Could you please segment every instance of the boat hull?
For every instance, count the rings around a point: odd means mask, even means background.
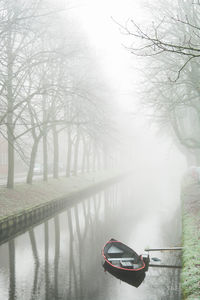
[[[115,277],[136,287],[137,287],[141,284],[145,277],[145,272],[148,268],[147,264],[143,260],[142,256],[139,256],[134,250],[130,248],[126,245],[114,239],[112,239],[106,243],[102,251],[102,255],[104,259],[104,263],[103,266],[105,270]]]
[[[142,283],[146,276],[145,271],[141,270],[141,271],[132,272],[123,270],[118,270],[115,268],[109,265],[108,263],[104,262],[103,266],[105,271],[109,272],[111,275],[118,279],[131,285],[135,287],[139,287],[141,283]]]

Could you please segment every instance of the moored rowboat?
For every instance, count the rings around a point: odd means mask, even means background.
[[[145,257],[141,255],[139,256],[134,250],[130,248],[126,245],[121,242],[114,239],[110,239],[104,246],[102,251],[102,255],[104,259],[104,263],[103,265],[104,269],[119,279],[135,286],[139,286],[145,277],[145,272],[148,270],[149,256]]]

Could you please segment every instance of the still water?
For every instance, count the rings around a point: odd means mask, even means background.
[[[142,284],[137,288],[120,281],[104,271],[102,265],[101,250],[106,241],[112,237],[118,239],[127,244],[140,254],[144,253],[144,247],[157,247],[178,245],[180,237],[180,226],[178,215],[175,210],[164,207],[147,205],[147,198],[138,200],[137,195],[137,188],[128,182],[113,186],[89,198],[70,208],[51,219],[44,222],[0,246],[0,300],[44,300],[67,300],[124,300],[173,300],[180,300],[179,269],[150,268]],[[164,263],[180,264],[180,256],[174,253],[166,254],[155,253],[152,255],[161,258]]]

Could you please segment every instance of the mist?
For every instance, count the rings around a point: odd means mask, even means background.
[[[197,34],[190,33],[191,23],[182,16],[189,14],[188,6],[183,2],[179,12],[179,1],[163,1],[99,0],[56,1],[52,0],[28,1],[1,0],[0,5],[0,61],[2,68],[0,75],[0,201],[3,205],[0,214],[1,219],[27,215],[24,220],[7,222],[7,226],[16,227],[11,229],[2,227],[0,252],[5,259],[0,259],[0,293],[7,299],[51,299],[112,299],[113,291],[116,299],[121,299],[125,294],[129,300],[133,295],[139,299],[180,299],[179,272],[149,271],[139,290],[123,283],[121,289],[118,280],[104,276],[98,255],[107,241],[112,238],[123,241],[140,254],[148,247],[178,246],[181,242],[181,184],[189,166],[199,164],[199,113],[196,53],[188,41],[196,42]],[[168,290],[162,280],[156,293],[157,281],[162,276],[166,275],[166,282],[172,285]],[[87,246],[90,242],[94,247],[94,257],[89,261],[92,251],[87,256]],[[179,261],[180,257],[166,257],[173,263]],[[38,278],[42,278],[40,290]],[[21,250],[26,263],[22,262]],[[22,284],[27,285],[23,293]],[[31,281],[32,289],[28,289]]]

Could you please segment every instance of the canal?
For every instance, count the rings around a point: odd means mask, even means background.
[[[178,206],[172,200],[166,204],[166,199],[162,199],[161,203],[151,200],[160,197],[156,192],[143,189],[129,180],[125,182],[114,185],[84,200],[49,219],[6,242],[0,246],[0,290],[1,300],[41,300],[45,299],[50,300],[78,299],[93,300],[133,300],[173,300],[181,300],[179,280],[180,269],[150,268],[144,280],[138,288],[132,286],[120,281],[103,270],[102,263],[101,250],[106,241],[112,237],[120,240],[127,244],[140,254],[144,253],[144,248],[151,247],[174,246],[180,243],[181,230]],[[158,253],[150,254],[161,259],[162,263],[180,264],[180,254],[174,253]]]

